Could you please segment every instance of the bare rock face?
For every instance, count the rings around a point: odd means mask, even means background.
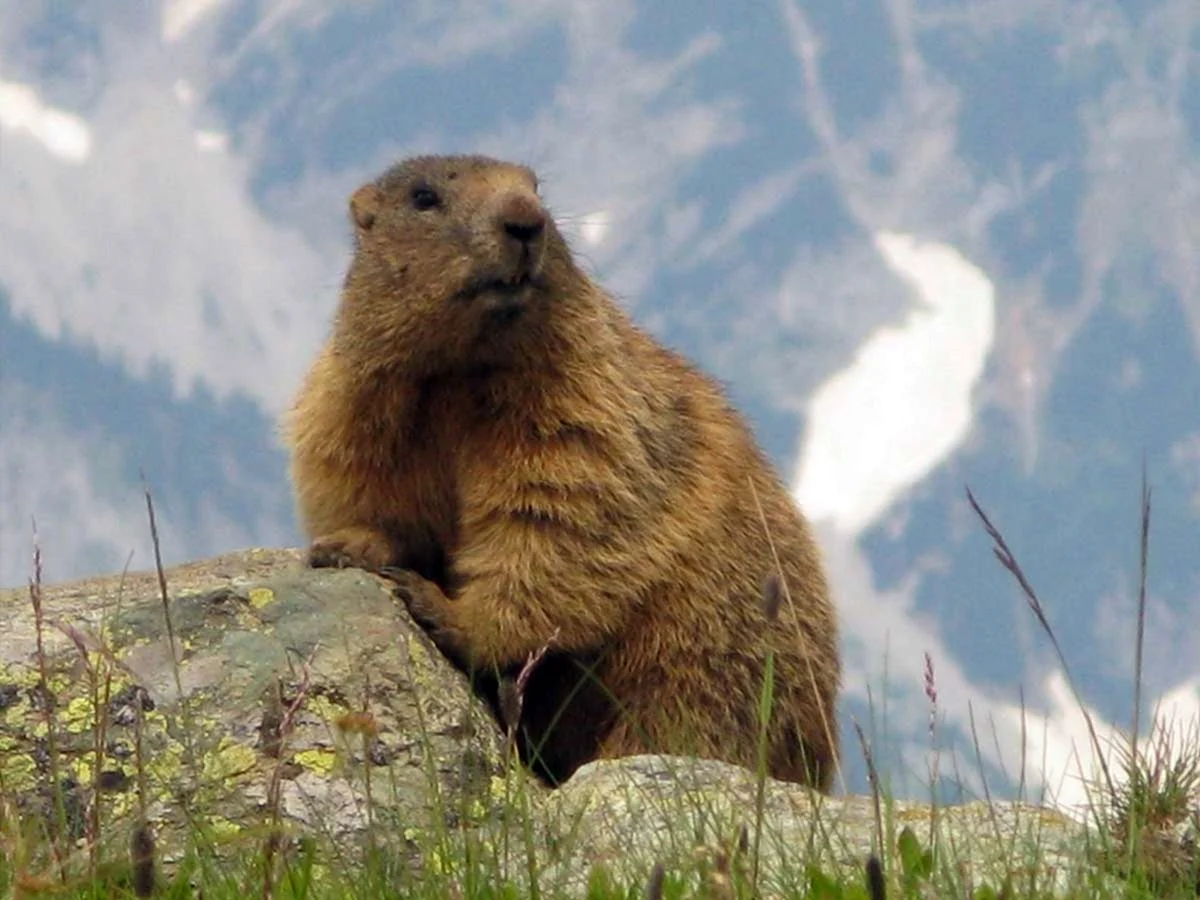
[[[41,589],[38,615],[29,589],[0,591],[0,790],[16,799],[26,821],[43,815],[58,834],[83,847],[94,834],[125,843],[134,824],[146,816],[165,859],[198,829],[220,841],[259,840],[270,828],[323,834],[343,844],[371,827],[399,836],[485,819],[502,765],[502,739],[494,720],[471,692],[466,679],[435,649],[382,579],[358,570],[309,570],[297,551],[249,550],[166,570],[166,605],[155,572],[100,578]],[[63,786],[57,800],[48,786]]]

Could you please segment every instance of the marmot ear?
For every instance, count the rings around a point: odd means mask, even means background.
[[[381,199],[379,190],[374,183],[368,183],[355,191],[351,197],[349,206],[352,219],[357,227],[364,231],[369,230],[375,222]]]

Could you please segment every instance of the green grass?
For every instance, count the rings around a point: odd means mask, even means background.
[[[179,856],[165,860],[149,825],[138,825],[121,847],[103,834],[99,807],[81,802],[80,797],[103,797],[105,731],[114,660],[88,652],[78,641],[93,696],[91,783],[71,786],[56,744],[54,718],[48,705],[45,717],[48,781],[60,788],[20,797],[0,780],[0,898],[202,897],[208,900],[419,897],[502,898],[553,896],[556,882],[545,875],[553,855],[538,831],[527,774],[511,751],[495,828],[485,833],[446,827],[413,837],[375,813],[369,792],[367,840],[359,853],[347,854],[316,835],[295,833],[280,816],[277,778],[271,785],[263,824],[229,836],[199,814],[190,815],[187,845]],[[591,898],[808,897],[820,900],[949,897],[980,899],[1050,897],[1051,882],[1044,872],[1046,851],[1034,829],[1009,837],[996,818],[983,767],[978,734],[971,728],[985,799],[1006,856],[986,878],[964,871],[965,841],[940,837],[935,823],[947,813],[932,788],[946,777],[937,726],[938,689],[932,660],[926,656],[925,689],[930,709],[929,827],[900,820],[867,733],[876,734],[874,711],[868,732],[854,722],[871,789],[872,848],[850,869],[828,863],[834,842],[818,802],[809,842],[792,848],[784,872],[769,876],[762,865],[763,847],[774,832],[766,806],[766,753],[760,754],[753,800],[735,817],[697,808],[675,818],[671,843],[689,852],[664,853],[642,878],[624,879],[603,868],[574,874]],[[1197,855],[1177,835],[1195,821],[1200,782],[1200,730],[1153,718],[1149,734],[1139,734],[1151,499],[1143,485],[1137,614],[1132,726],[1118,747],[1105,748],[1088,717],[1089,737],[1102,767],[1091,782],[1090,839],[1059,879],[1057,897],[1191,897],[1197,894]],[[968,499],[991,540],[997,561],[1011,574],[1055,653],[1084,715],[1088,716],[1046,610],[1003,536],[968,490]],[[43,610],[39,551],[28,592],[39,632],[40,690],[48,692],[40,634],[52,612]],[[367,708],[338,721],[345,744],[367,747],[375,726]],[[283,743],[306,691],[303,679],[291,700],[276,709],[278,740]],[[160,562],[152,499],[145,493],[165,615],[170,623],[169,592]],[[778,616],[788,586],[769,578],[764,587],[764,615]],[[758,711],[762,735],[775,698],[769,659]],[[510,720],[519,712],[523,679],[502,687],[501,704]],[[559,837],[563,847],[580,838],[570,826]],[[141,755],[134,795],[144,797]],[[148,822],[144,806],[137,808],[134,821]],[[186,732],[186,706],[179,714]]]

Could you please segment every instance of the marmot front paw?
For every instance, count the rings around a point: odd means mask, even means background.
[[[426,631],[437,646],[450,657],[465,661],[466,647],[462,635],[454,621],[452,603],[436,584],[409,570],[388,569],[385,575],[394,582],[393,595],[404,603],[413,619]]]
[[[346,568],[355,567],[373,571],[379,571],[395,562],[395,549],[390,538],[381,531],[365,527],[353,527],[336,531],[316,538],[309,547],[307,563],[312,568]]]

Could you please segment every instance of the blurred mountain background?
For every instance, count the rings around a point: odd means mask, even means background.
[[[811,0],[726,5],[638,0],[459,0],[340,4],[324,0],[81,0],[70,3],[0,3],[0,585],[28,579],[35,524],[48,580],[153,565],[139,472],[153,490],[168,563],[237,547],[300,542],[275,424],[328,329],[349,250],[348,193],[400,157],[417,151],[491,153],[534,165],[549,203],[588,268],[654,333],[722,379],[819,528],[846,628],[847,688],[842,714],[849,789],[865,787],[853,720],[863,724],[898,793],[926,792],[931,741],[963,761],[940,772],[965,791],[1007,791],[1024,779],[1068,806],[1082,798],[1076,759],[1090,756],[1079,713],[1043,634],[964,499],[967,484],[1005,535],[1041,596],[1086,702],[1103,723],[1130,726],[1142,466],[1153,492],[1145,696],[1186,718],[1200,708],[1200,364],[1200,6],[1193,0]],[[933,667],[937,726],[931,739],[926,653]],[[972,719],[985,763],[975,762]]]

